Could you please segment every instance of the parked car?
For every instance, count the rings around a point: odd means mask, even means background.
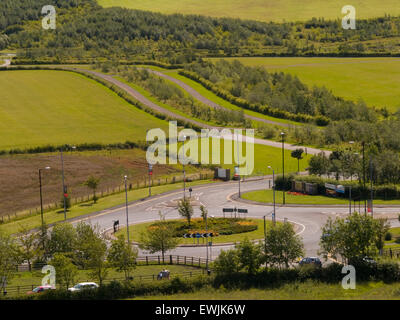
[[[68,291],[74,292],[89,289],[95,289],[99,287],[96,283],[92,282],[82,282],[84,283],[79,283],[74,286],[75,287],[68,288]]]
[[[31,291],[27,292],[27,294],[30,294],[41,293],[47,290],[54,289],[55,289],[55,287],[48,285],[44,285],[46,286],[39,286],[35,288]]]
[[[362,260],[368,264],[375,264],[377,263],[373,258],[366,256],[362,259]]]
[[[299,263],[300,266],[305,265],[314,265],[318,267],[322,267],[322,263],[318,257],[304,257]]]

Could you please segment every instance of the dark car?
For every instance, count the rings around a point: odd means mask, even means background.
[[[46,286],[40,286],[35,288],[31,291],[27,292],[27,294],[30,294],[41,293],[47,290],[51,290],[55,289],[55,287],[48,285],[44,285]]]
[[[318,267],[322,267],[322,263],[318,257],[305,257],[307,258],[303,258],[299,263],[300,266],[307,265],[313,265]]]

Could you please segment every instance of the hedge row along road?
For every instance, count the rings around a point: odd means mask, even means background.
[[[172,118],[177,119],[183,120],[187,122],[191,123],[199,127],[210,129],[219,129],[222,127],[214,127],[187,117],[181,116],[154,103],[145,97],[137,91],[128,85],[116,79],[112,76],[108,75],[95,71],[77,68],[73,68],[65,67],[65,70],[75,70],[81,72],[90,74],[109,82],[119,88],[126,92],[135,99],[144,105],[156,111],[157,112],[162,113]],[[281,143],[276,141],[255,138],[254,140],[256,144],[266,145],[278,148],[281,148]],[[313,148],[307,146],[307,154],[318,154],[324,151],[327,156],[332,152]],[[191,89],[189,93],[194,92],[199,96],[213,104],[217,107],[224,108],[220,106],[207,99],[198,93],[194,89],[187,85],[182,82],[186,89]],[[294,150],[300,147],[296,145],[285,143],[285,149],[290,150]],[[268,121],[268,120],[257,118],[257,121]],[[197,95],[193,97],[197,99]],[[154,72],[154,71],[149,69],[149,71]],[[279,124],[274,122],[273,122],[270,123]],[[281,125],[287,125],[286,123]],[[180,81],[176,79],[176,81]]]
[[[199,101],[213,108],[222,109],[227,110],[227,109],[210,100],[202,95],[197,91],[188,85],[178,79],[155,70],[149,69],[145,69],[148,71],[158,76],[166,79],[174,83],[180,87]],[[290,126],[286,123],[277,122],[257,117],[245,114],[244,117],[248,119],[265,123],[287,127]]]

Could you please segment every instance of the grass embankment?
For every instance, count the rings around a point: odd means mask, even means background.
[[[167,122],[158,119],[136,108],[125,101],[116,94],[95,81],[75,73],[62,71],[26,70],[22,71],[0,71],[0,113],[2,120],[0,127],[0,149],[25,148],[50,144],[55,145],[66,143],[70,144],[89,143],[94,142],[109,143],[144,140],[147,128],[167,128]]]
[[[292,204],[331,205],[348,205],[349,203],[348,199],[328,197],[329,196],[315,195],[294,195],[286,192],[285,197],[286,204]],[[241,194],[243,199],[244,199],[266,203],[273,203],[273,190],[259,190]],[[400,205],[400,200],[374,200],[374,205]],[[275,194],[277,204],[278,203],[282,203],[282,191],[277,190]],[[352,201],[352,205],[354,204]]]
[[[220,0],[216,1],[210,0],[199,1],[193,0],[172,0],[168,1],[158,0],[151,1],[135,0],[98,0],[99,4],[105,7],[110,7],[117,6],[150,11],[160,12],[168,14],[179,13],[201,15],[216,17],[228,17],[255,20],[268,22],[273,21],[277,22],[306,20],[316,17],[323,17],[326,19],[335,19],[344,17],[341,12],[343,6],[349,4],[345,1],[328,1],[312,0],[308,1],[284,0],[277,1],[255,0],[249,2],[245,0]],[[371,0],[367,1],[359,0],[354,0],[350,3],[357,9],[357,18],[368,18],[384,16],[386,14],[396,15],[400,14],[400,8],[397,0]]]
[[[385,107],[391,111],[396,111],[400,105],[400,60],[396,58],[294,58],[228,58],[225,60],[231,60],[236,59],[245,65],[252,66],[263,66],[270,72],[283,72],[295,75],[303,82],[309,86],[325,86],[328,90],[332,90],[333,94],[356,102],[361,99],[365,101],[368,106]]]
[[[229,235],[220,235],[211,239],[212,243],[227,243],[238,242],[243,241],[246,237],[250,240],[254,240],[263,239],[264,235],[264,223],[262,219],[250,219],[249,217],[248,222],[257,224],[257,229],[253,231],[240,233]],[[141,233],[145,233],[148,227],[155,223],[153,222],[148,222],[146,223],[137,224],[129,226],[130,233],[133,237],[133,241],[140,242],[140,237]],[[198,243],[197,239],[178,237],[179,244],[197,244],[197,243],[201,245],[206,243],[204,238],[200,238]],[[119,230],[116,235],[125,234],[127,230]],[[266,221],[267,228],[271,226],[271,221]],[[198,231],[201,232],[205,232],[205,227]],[[211,232],[214,230],[210,227],[207,232]],[[212,223],[213,218],[209,218],[209,222]],[[230,218],[230,213],[225,216]],[[177,221],[182,221],[180,220],[174,220]],[[219,218],[214,218],[217,220]]]
[[[336,284],[327,284],[309,281],[304,283],[287,284],[275,289],[260,289],[238,290],[215,289],[210,287],[191,293],[168,295],[163,295],[139,297],[133,298],[137,300],[339,300],[349,300],[353,299],[358,300],[387,300],[392,299],[396,300],[400,299],[400,283],[388,284],[380,282],[357,283],[355,290],[344,290],[340,283]]]
[[[96,204],[90,201],[77,205],[71,207],[66,215],[68,219],[100,211],[114,207],[125,203],[125,193],[123,192],[118,194],[108,196],[99,199]],[[2,231],[7,234],[12,234],[17,233],[20,231],[22,224],[25,228],[32,229],[37,228],[41,226],[41,215],[37,215],[25,217],[8,223],[0,224],[0,232]],[[64,212],[60,209],[44,213],[44,222],[48,224],[64,221]],[[183,188],[183,183],[176,183],[167,185],[152,187],[152,195],[155,195]],[[144,189],[133,190],[128,192],[128,201],[133,201],[142,199],[148,196],[148,188],[142,188]],[[186,187],[210,183],[210,180],[204,180],[202,181],[195,181],[190,183],[186,183]]]

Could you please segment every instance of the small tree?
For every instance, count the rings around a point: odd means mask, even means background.
[[[93,202],[96,203],[98,198],[97,199],[96,192],[96,191],[100,182],[100,179],[92,176],[91,176],[85,181],[84,185],[86,186],[93,191]]]
[[[322,229],[322,235],[320,241],[321,253],[327,258],[329,255],[336,259],[339,255],[348,261],[352,259],[356,259],[362,257],[375,254],[377,249],[377,240],[380,236],[379,234],[386,229],[376,223],[372,217],[354,212],[346,218],[337,218],[334,220],[330,217]]]
[[[74,265],[69,257],[62,253],[55,253],[50,263],[55,269],[57,282],[67,290],[70,286],[70,285],[74,283],[78,274],[78,268]]]
[[[108,273],[108,265],[106,261],[107,253],[107,244],[106,239],[100,231],[98,226],[93,226],[81,222],[76,226],[77,238],[77,245],[74,257],[74,261],[83,268],[87,268],[91,270],[90,275],[98,279],[100,286]]]
[[[124,236],[120,235],[117,240],[113,240],[108,254],[108,260],[111,266],[117,268],[118,271],[123,271],[126,279],[128,279],[132,270],[136,267],[136,260],[138,253],[137,249],[131,245],[126,242]]]
[[[226,251],[222,250],[217,258],[214,263],[214,269],[217,274],[221,274],[228,275],[239,272],[240,271],[239,258],[236,250],[231,249],[231,250]]]
[[[284,265],[287,269],[289,266],[289,264],[293,262],[304,254],[304,247],[301,239],[295,232],[292,225],[288,223],[284,223],[282,224],[278,224],[269,228],[266,233],[265,244],[264,248],[265,252],[265,256],[264,257],[266,264],[275,265],[281,268]]]
[[[382,218],[374,220],[375,226],[376,237],[375,244],[381,255],[383,250],[384,245],[386,236],[387,235],[390,228],[390,224],[388,223],[387,219],[383,219]]]
[[[245,240],[235,246],[237,253],[239,261],[239,268],[242,269],[249,274],[255,274],[259,268],[262,263],[262,245],[258,244],[254,244],[254,243],[245,238]]]
[[[173,236],[164,216],[159,212],[160,217],[160,221],[153,226],[149,227],[146,232],[141,233],[141,242],[139,246],[142,249],[150,251],[150,253],[161,252],[162,254],[163,264],[165,252],[169,250],[175,249],[178,243],[178,239]]]
[[[208,214],[208,210],[202,205],[200,206],[201,216],[205,222],[206,218],[207,219]]]
[[[302,158],[303,160],[302,154],[303,156],[304,150],[300,148],[295,150],[294,149],[291,153],[291,156],[296,159],[298,160],[298,172],[300,171],[299,167],[299,163]]]
[[[193,215],[193,208],[190,202],[191,201],[186,198],[182,199],[181,199],[178,204],[178,211],[181,216],[187,219],[189,227],[190,227],[191,218]]]
[[[53,228],[50,233],[49,246],[49,250],[52,255],[56,253],[62,253],[67,256],[72,257],[77,245],[77,233],[75,229],[71,224],[67,223],[59,223],[61,224],[56,224]]]
[[[38,240],[38,236],[34,232],[30,232],[28,228],[21,226],[20,231],[19,244],[20,256],[23,261],[27,261],[29,270],[30,272],[32,269],[32,262],[38,255],[40,251]]]
[[[21,257],[20,257],[17,243],[15,239],[11,237],[0,232],[0,286],[3,282],[3,278],[9,281],[13,278],[16,272],[16,267],[21,261]]]

